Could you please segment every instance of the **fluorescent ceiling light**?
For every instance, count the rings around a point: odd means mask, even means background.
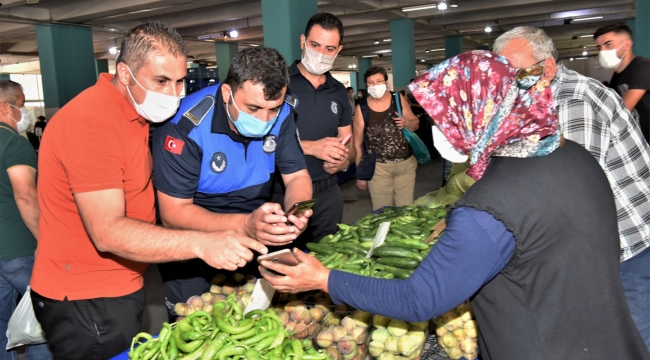
[[[571,56],[570,61],[574,61],[574,58],[572,57]]]
[[[445,1],[444,0],[440,2],[437,7],[439,11],[440,10],[447,10],[448,7]]]
[[[224,34],[223,32],[220,32],[216,33],[203,35],[198,37],[199,40],[203,40],[216,38],[224,36]]]
[[[575,58],[575,60],[585,60],[589,58],[586,57],[579,57]]]
[[[405,12],[416,11],[429,9],[438,8],[438,5],[436,4],[432,4],[428,5],[422,5],[418,6],[406,7],[402,8],[402,11]]]
[[[383,42],[391,42],[392,39],[390,38],[386,38],[388,39],[383,39]]]
[[[587,56],[588,55],[588,51],[583,51],[582,54],[583,56]]]
[[[462,29],[458,31],[461,34],[469,33],[473,33],[484,32],[484,28],[474,28],[470,29]]]
[[[118,47],[113,47],[109,48],[109,53],[113,55],[116,55],[118,51],[117,48]]]
[[[378,55],[364,55],[366,56],[362,56],[362,58],[369,58],[378,57]]]
[[[429,51],[434,52],[439,51],[443,51],[446,49],[444,48],[441,48],[437,49],[432,49]]]
[[[450,6],[449,7],[453,8],[457,8],[459,5],[456,3],[452,3],[448,5]]]
[[[373,43],[377,45],[378,44],[380,44],[380,42],[377,38],[376,41],[375,39]]]
[[[373,52],[378,54],[382,53],[380,54],[386,53],[390,53],[393,51],[390,49],[386,49],[384,50],[380,50]]]
[[[229,37],[233,38],[237,38],[239,34],[237,30],[233,30],[229,32]]]
[[[484,30],[487,34],[488,33],[492,32],[492,28],[490,26],[486,26]]]
[[[574,19],[571,21],[573,22],[585,21],[590,20],[601,19],[604,17],[602,16],[595,16],[593,17],[580,18]]]
[[[590,37],[590,38],[594,36],[590,34],[591,35],[583,35],[579,37],[584,38]]]

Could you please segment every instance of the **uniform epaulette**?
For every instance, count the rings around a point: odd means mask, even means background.
[[[299,101],[296,95],[287,94],[284,100],[284,102],[288,104],[295,109],[298,106],[299,102]]]

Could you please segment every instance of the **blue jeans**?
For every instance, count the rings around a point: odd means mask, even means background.
[[[621,274],[623,285],[630,310],[633,320],[643,339],[650,351],[650,248],[646,248],[645,250],[628,260],[621,263]]]
[[[5,350],[8,342],[6,335],[9,320],[17,305],[17,299],[19,294],[22,296],[30,282],[34,260],[34,256],[16,258],[0,260],[0,360],[17,360],[18,356],[15,349],[9,351]],[[26,347],[28,360],[51,360],[52,356],[46,344],[41,344]]]

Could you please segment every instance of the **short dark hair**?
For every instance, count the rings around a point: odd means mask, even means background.
[[[366,70],[364,74],[364,82],[368,83],[367,82],[367,78],[374,75],[378,74],[382,74],[386,82],[388,79],[388,75],[386,71],[383,67],[379,67],[375,66]]]
[[[18,83],[11,80],[0,80],[0,102],[4,102],[8,104],[15,105],[18,100],[19,91],[22,91],[22,86]]]
[[[340,19],[334,15],[329,13],[317,13],[310,18],[307,24],[304,35],[307,39],[311,30],[314,25],[318,25],[325,30],[329,31],[334,30],[338,30],[340,38],[339,45],[341,45],[344,33],[343,27],[342,23]]]
[[[624,22],[619,22],[613,24],[607,25],[597,29],[593,36],[594,40],[603,35],[610,32],[613,32],[617,34],[623,33],[627,33],[632,38],[632,31],[628,25]]]
[[[234,91],[242,86],[246,81],[250,81],[254,84],[262,84],[264,87],[265,100],[277,100],[282,94],[282,90],[289,85],[289,75],[286,62],[282,55],[275,49],[261,46],[256,47],[250,47],[239,52],[232,62],[224,83],[228,84]]]
[[[42,115],[41,115],[36,118],[39,120],[44,121],[46,118]]]
[[[155,20],[140,24],[132,28],[124,35],[120,49],[120,53],[116,61],[117,64],[124,62],[130,68],[135,76],[141,67],[145,65],[149,54],[153,51],[166,51],[175,56],[180,56],[187,57],[188,53],[186,46],[179,33],[172,27],[160,21]]]
[[[347,87],[346,89],[347,91],[352,90],[354,90],[354,88],[352,87]]]

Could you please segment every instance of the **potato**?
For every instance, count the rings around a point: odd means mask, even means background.
[[[211,302],[214,296],[215,295],[209,292],[208,292],[203,294],[202,293],[201,297],[206,304]]]

